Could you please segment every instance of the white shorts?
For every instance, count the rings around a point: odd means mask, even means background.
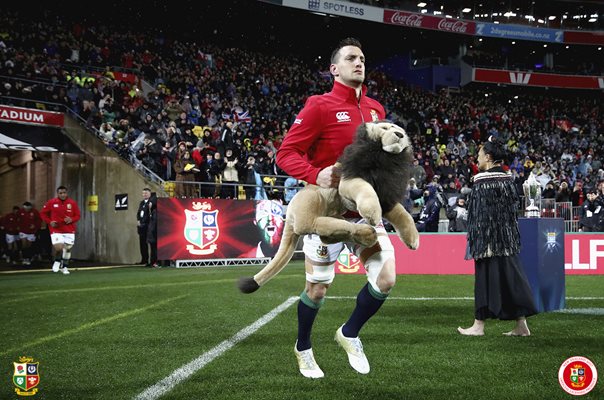
[[[319,283],[330,284],[333,280],[335,276],[335,263],[340,253],[344,248],[345,244],[341,243],[329,244],[323,244],[320,239],[319,235],[312,234],[310,235],[305,235],[303,239],[303,251],[306,257],[313,263],[329,263],[329,265],[323,266],[319,266],[313,265],[313,273],[306,272],[306,281],[313,283]],[[383,224],[381,223],[375,227],[378,236],[379,244],[383,250],[394,250]],[[365,247],[355,244],[346,244],[358,258]],[[362,219],[355,223],[365,223]]]
[[[19,236],[18,234],[12,235],[14,234],[7,234],[5,235],[6,239],[6,243],[9,244],[11,244],[16,242],[19,240]]]
[[[51,241],[53,245],[58,244],[66,244],[73,245],[74,243],[75,238],[75,234],[71,233],[72,234],[66,233],[52,233],[51,236]]]
[[[28,233],[20,232],[19,234],[19,238],[21,239],[25,239],[30,242],[35,242],[36,240],[36,236],[37,235]]]

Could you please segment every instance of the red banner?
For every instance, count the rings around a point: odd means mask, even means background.
[[[466,234],[420,234],[420,248],[414,252],[405,247],[395,234],[389,235],[395,249],[397,274],[474,274],[474,260],[465,260],[466,240]],[[604,234],[578,234],[566,233],[565,238],[564,259],[566,275],[604,275]],[[361,262],[355,256],[343,251],[336,265],[336,272],[343,274],[364,274],[365,272]]]
[[[256,201],[240,201],[213,199],[191,199],[159,198],[158,203],[158,260],[180,260],[271,257],[277,252],[284,225],[284,211],[281,204],[270,200]]]
[[[397,235],[391,234],[389,237],[395,249],[396,269],[397,274],[474,274],[474,260],[465,260],[466,234],[420,234],[420,249],[413,251],[408,249],[400,240]],[[336,272],[344,274],[364,274],[365,270],[357,257],[344,250],[336,263]]]
[[[521,71],[497,70],[491,69],[473,68],[473,81],[478,82],[495,83],[517,85],[564,88],[573,89],[604,89],[604,77],[592,76],[568,75],[537,73],[535,72]]]
[[[604,44],[604,31],[564,31],[563,39],[564,43],[573,44],[585,44],[600,45]]]
[[[474,35],[476,31],[476,26],[475,22],[451,18],[438,17],[429,15],[409,12],[385,9],[383,23],[409,27],[428,29],[463,34]]]
[[[35,109],[24,108],[2,105],[0,105],[0,121],[5,122],[20,123],[38,125],[44,125],[60,127],[64,126],[64,113],[46,111]]]

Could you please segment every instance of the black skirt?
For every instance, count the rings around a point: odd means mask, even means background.
[[[482,321],[491,318],[503,320],[514,320],[536,314],[537,312],[530,286],[521,265],[518,254],[513,256],[499,256],[475,260],[475,318]]]

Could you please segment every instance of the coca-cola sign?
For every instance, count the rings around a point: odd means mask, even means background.
[[[456,33],[473,35],[476,31],[476,24],[472,21],[468,21],[456,19],[437,17],[431,15],[384,9],[384,23],[409,27],[425,29],[437,30]]]
[[[402,25],[407,26],[421,28],[423,16],[419,14],[414,14],[401,12],[397,12],[392,15],[390,20],[392,24]]]
[[[439,21],[437,26],[439,30],[465,34],[468,28],[468,23],[460,20],[443,19]]]

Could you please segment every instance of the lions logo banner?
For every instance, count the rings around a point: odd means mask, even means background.
[[[187,245],[187,250],[193,255],[205,255],[214,253],[217,248],[215,243],[219,235],[219,231],[217,222],[218,210],[207,211],[203,210],[193,211],[185,209],[186,221],[184,231],[185,239],[193,245]]]
[[[277,251],[281,238],[285,212],[280,202],[244,200],[210,199],[192,198],[188,199],[168,198],[159,198],[157,206],[158,212],[158,260],[180,260],[271,257]]]

